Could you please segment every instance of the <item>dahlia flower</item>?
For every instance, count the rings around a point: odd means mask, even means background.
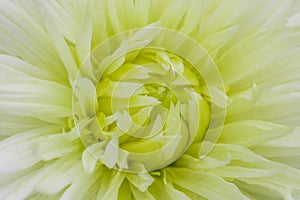
[[[300,193],[300,1],[296,0],[210,0],[18,0],[0,0],[0,193],[0,199],[81,199],[85,200],[173,199],[239,200],[243,199],[284,200],[300,199]]]

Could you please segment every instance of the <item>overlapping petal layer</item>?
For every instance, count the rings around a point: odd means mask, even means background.
[[[300,195],[300,130],[300,74],[299,58],[300,36],[299,21],[300,3],[296,0],[239,1],[235,0],[213,1],[197,0],[146,0],[142,1],[106,0],[71,1],[67,0],[0,0],[0,199],[231,199],[297,199]],[[180,50],[192,58],[202,57],[202,78],[193,70],[194,64],[169,49],[145,49],[147,45],[161,36],[157,29],[169,30],[179,33],[200,46],[206,52],[200,56],[193,45]],[[128,152],[142,153],[154,151],[167,144],[174,135],[175,143],[163,153],[152,158],[137,156],[130,160],[128,154],[120,152],[120,147]],[[99,45],[121,33],[136,29],[120,41],[107,43],[105,54],[96,54]],[[185,41],[173,36],[162,40],[175,49]],[[213,74],[213,68],[204,66],[215,66],[220,76]],[[191,138],[187,130],[197,131]],[[138,161],[144,165],[132,165],[132,161]],[[217,122],[223,119],[226,110],[225,124]],[[162,83],[169,83],[168,87],[163,87]],[[151,138],[136,138],[147,135]],[[181,97],[184,103],[178,104]],[[102,132],[98,136],[99,126]],[[216,80],[220,77],[222,84]],[[142,172],[146,168],[150,172]]]

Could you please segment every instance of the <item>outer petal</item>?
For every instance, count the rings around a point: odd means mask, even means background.
[[[7,54],[15,56],[20,58],[32,64],[37,65],[41,68],[45,69],[50,72],[59,74],[66,77],[66,74],[52,43],[43,25],[43,22],[39,20],[41,17],[37,8],[30,0],[27,5],[32,5],[30,13],[16,2],[10,1],[9,2],[1,0],[1,5],[0,9],[1,13],[0,20],[1,25],[0,32],[0,52],[4,52]],[[35,11],[34,15],[30,14]]]
[[[208,199],[226,199],[234,200],[249,199],[244,195],[243,195],[235,185],[226,181],[219,177],[214,175],[214,174],[201,171],[182,168],[172,168],[168,171],[173,175],[173,183],[181,187],[191,191]]]
[[[300,113],[299,101],[300,99],[300,91],[299,82],[291,82],[279,86],[273,87],[267,84],[261,85],[254,85],[252,88],[237,95],[233,96],[232,104],[228,107],[227,112],[227,122],[239,121],[247,119],[266,120],[276,123],[288,125],[293,126],[299,126],[300,118],[299,119]]]
[[[5,115],[8,117],[12,116],[33,117],[50,122],[60,123],[60,124],[65,122],[65,118],[71,116],[71,90],[64,86],[53,82],[32,78],[12,77],[14,78],[0,79],[0,111],[1,115]]]

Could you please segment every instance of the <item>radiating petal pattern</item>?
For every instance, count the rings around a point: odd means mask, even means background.
[[[100,200],[163,199],[256,200],[275,199],[296,200],[300,198],[300,31],[300,0],[222,0],[85,0],[0,0],[0,199],[27,199]]]

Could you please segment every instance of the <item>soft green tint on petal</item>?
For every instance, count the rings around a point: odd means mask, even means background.
[[[300,45],[300,0],[209,0],[10,0],[0,0],[0,199],[24,199],[41,200],[46,199],[81,200],[143,200],[174,200],[202,199],[209,200],[240,200],[244,199],[263,200],[295,200],[300,198],[300,69],[299,65]]]
[[[289,18],[288,19],[287,26],[292,27],[299,27],[300,25],[300,12],[297,13]]]
[[[253,120],[249,121],[239,121],[234,123],[226,124],[223,128],[222,133],[219,139],[219,143],[225,143],[238,144],[244,146],[251,146],[266,142],[267,141],[284,136],[291,132],[294,128],[271,123],[264,121],[258,121]]]
[[[67,87],[57,83],[49,81],[34,78],[24,77],[18,77],[14,76],[9,78],[0,80],[0,90],[1,94],[0,107],[0,113],[10,116],[35,117],[42,120],[49,122],[59,123],[64,120],[64,118],[71,115],[71,90]]]
[[[252,88],[234,96],[231,104],[227,110],[227,114],[228,122],[243,120],[247,119],[251,119],[267,120],[271,122],[292,126],[299,126],[299,116],[300,111],[299,102],[300,95],[299,90],[299,81],[283,84],[279,86],[273,87],[269,84],[255,85]]]
[[[173,185],[171,183],[167,183],[161,178],[156,178],[155,181],[149,189],[155,199],[158,199],[162,197],[162,196],[167,200],[178,199],[187,200],[189,199],[188,196],[183,193],[179,190],[175,189]]]
[[[300,139],[299,141],[300,129],[296,128],[292,133],[280,138],[277,138],[264,143],[258,146],[256,146],[252,148],[255,152],[268,158],[269,159],[295,167],[299,169],[300,169],[299,158],[300,160],[300,152],[299,154],[300,146]]]
[[[47,32],[43,26],[43,22],[39,21],[41,17],[37,7],[33,5],[30,12],[26,12],[22,6],[17,5],[17,3],[9,2],[5,2],[5,4],[3,0],[1,2],[1,15],[0,19],[2,25],[0,29],[1,36],[0,39],[1,43],[0,50],[8,54],[21,58],[26,61],[32,64],[37,65],[42,68],[50,72],[54,72],[58,74],[62,74],[66,76],[65,72],[56,52],[49,36]],[[34,19],[31,15],[31,12],[35,12]],[[26,23],[24,23],[24,19],[26,19]]]
[[[221,160],[215,159],[211,157],[207,156],[206,157],[202,159],[196,158],[187,154],[184,155],[174,163],[174,166],[179,167],[185,167],[193,169],[212,169],[227,165],[228,164],[232,161],[231,160],[230,158],[226,160]]]
[[[152,183],[153,183],[154,179],[148,173],[132,174],[130,174],[130,173],[126,175],[126,177],[130,183],[140,190],[141,192],[145,192]]]
[[[0,146],[1,151],[0,156],[2,161],[0,166],[0,174],[12,173],[20,170],[28,168],[32,166],[41,161],[47,161],[64,156],[78,149],[77,143],[71,143],[66,140],[62,134],[51,135],[56,128],[47,127],[43,129],[37,129],[22,133],[11,137],[3,141],[1,141]]]
[[[93,184],[99,180],[99,176],[101,179],[101,173],[95,172],[90,174],[86,174],[81,168],[78,172],[80,173],[75,175],[77,176],[76,177],[72,183],[70,187],[69,186],[61,197],[62,200],[82,199],[84,196],[84,195],[88,193],[88,191]]]
[[[36,170],[34,169],[30,172],[25,174],[9,184],[8,184],[1,188],[0,197],[3,199],[9,199],[24,198],[24,199],[32,193],[39,193],[39,192],[50,195],[58,193],[60,191],[70,184],[74,180],[74,176],[80,169],[80,165],[78,165],[78,159],[74,159],[78,155],[67,156],[59,159],[55,161],[52,161],[48,163]],[[59,168],[61,170],[56,170]]]
[[[103,180],[101,180],[101,186],[97,195],[97,199],[105,200],[106,199],[117,199],[118,195],[118,192],[119,188],[124,180],[125,176],[122,172],[110,171],[112,172],[107,172],[107,174],[103,174],[103,177],[99,178]]]
[[[70,41],[74,43],[75,43],[76,37],[77,27],[75,27],[79,24],[74,20],[64,8],[55,1],[47,0],[43,1],[35,1],[35,3],[38,8],[45,19],[47,27],[47,23],[53,23],[53,27],[57,28],[53,30],[60,32],[60,36],[61,35]],[[50,35],[52,35],[51,33],[50,31]]]
[[[1,61],[0,68],[0,77],[6,78],[16,76],[32,77],[41,79],[46,80],[48,80],[63,84],[66,84],[66,80],[63,79],[62,73],[57,74],[53,71],[36,66],[24,61],[24,60],[11,56],[3,54],[0,54],[0,63]]]
[[[193,170],[185,168],[170,168],[169,171],[173,177],[172,182],[177,185],[200,195],[206,198],[211,199],[223,199],[234,200],[249,199],[244,195],[243,195],[235,185],[226,181],[218,176],[214,175],[215,174],[197,170]]]

